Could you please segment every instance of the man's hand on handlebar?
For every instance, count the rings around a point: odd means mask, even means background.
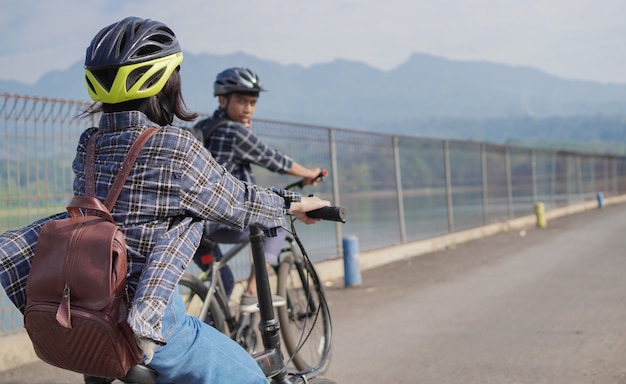
[[[315,175],[308,178],[305,177],[285,187],[286,190],[291,190],[295,188],[302,189],[306,185],[316,185],[320,182],[328,175],[328,171],[326,169],[314,168],[310,170],[312,175]],[[305,168],[300,168],[305,170]]]
[[[322,181],[325,176],[327,175],[327,171],[322,169],[318,167],[310,169],[311,173],[311,174],[315,175],[311,177],[306,177],[302,179],[302,181],[303,185],[307,185],[314,186],[318,184],[318,182]]]
[[[322,219],[312,218],[306,216],[306,212],[321,208],[326,207],[331,205],[330,201],[321,199],[315,196],[307,197],[303,196],[300,203],[291,203],[291,206],[289,212],[295,216],[299,220],[307,224],[313,224],[318,222]]]

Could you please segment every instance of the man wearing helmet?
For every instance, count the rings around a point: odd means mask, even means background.
[[[274,172],[302,177],[305,185],[315,185],[320,177],[320,168],[306,168],[281,152],[264,144],[251,129],[252,119],[260,92],[265,91],[258,76],[248,68],[235,67],[226,69],[218,74],[214,83],[214,94],[218,99],[218,107],[211,118],[199,121],[193,128],[202,132],[202,140],[217,162],[238,178],[247,182],[256,183],[251,167],[252,163]],[[207,222],[206,234],[214,242],[231,243],[244,242],[249,239],[248,229],[236,229]],[[287,233],[284,229],[279,228],[276,236],[267,238],[264,243],[265,255],[268,265],[277,264],[279,254],[283,246]],[[251,272],[246,289],[241,299],[241,310],[251,312],[257,310],[257,301],[255,274]],[[199,249],[193,259],[202,267],[201,257],[203,249]],[[284,304],[284,299],[274,296],[274,305]]]
[[[175,116],[184,121],[192,121],[197,115],[187,111],[181,92],[179,69],[183,56],[178,40],[170,28],[158,21],[129,17],[103,29],[94,37],[86,51],[85,78],[89,95],[95,102],[88,113],[100,115],[99,126],[88,128],[80,137],[72,167],[75,174],[74,195],[85,195],[86,143],[97,134],[94,171],[96,196],[103,201],[128,150],[136,138],[150,126],[163,127],[147,141],[130,173],[111,214],[126,236],[128,251],[127,289],[131,304],[127,319],[144,353],[144,362],[158,372],[160,383],[267,383],[267,379],[252,357],[235,342],[209,326],[186,314],[181,297],[175,293],[176,284],[201,240],[204,221],[211,220],[242,228],[251,225],[260,225],[269,229],[281,226],[284,214],[291,213],[304,222],[314,223],[304,212],[326,206],[329,202],[278,189],[267,189],[243,182],[225,171],[188,131],[170,125]],[[26,301],[25,286],[40,229],[48,220],[68,217],[65,212],[37,221],[23,228],[0,234],[0,280],[9,298],[23,313]],[[85,345],[85,352],[97,355],[98,351],[89,351],[89,345]]]

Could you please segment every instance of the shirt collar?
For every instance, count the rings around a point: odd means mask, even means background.
[[[124,111],[124,112],[102,113],[100,120],[99,129],[103,132],[111,131],[126,130],[131,127],[146,127],[150,126],[154,127],[158,127],[159,125],[153,122],[143,113],[139,111]]]

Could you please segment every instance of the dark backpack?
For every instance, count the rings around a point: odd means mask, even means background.
[[[156,133],[157,128],[149,128],[132,145],[108,194],[104,204],[95,197],[94,163],[97,132],[90,138],[87,148],[85,177],[85,196],[74,196],[67,208],[70,218],[48,221],[40,232],[26,286],[27,300],[24,316],[24,324],[38,357],[51,365],[88,375],[111,378],[124,376],[131,367],[141,362],[143,354],[137,345],[133,331],[126,322],[129,304],[126,293],[127,253],[125,238],[120,228],[114,224],[110,211],[114,205],[141,149],[149,137]]]
[[[202,142],[204,147],[208,147],[209,137],[214,133],[216,129],[227,124],[230,120],[226,118],[222,117],[217,119],[209,118],[202,120],[197,123],[191,128],[188,128],[194,137]]]

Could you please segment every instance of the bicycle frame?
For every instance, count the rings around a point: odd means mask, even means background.
[[[250,241],[246,242],[236,243],[223,254],[221,260],[213,260],[210,270],[211,276],[211,282],[208,288],[207,295],[203,302],[203,305],[198,315],[199,319],[204,321],[208,313],[212,300],[215,300],[214,295],[217,290],[219,282],[221,282],[221,278],[219,276],[220,269],[229,263],[231,259],[238,255],[245,247],[250,245]],[[291,247],[296,246],[295,241],[289,233],[286,240]],[[295,262],[302,262],[302,255],[298,252],[293,252],[293,256],[296,258]],[[223,286],[220,286],[221,292],[225,291]],[[225,296],[223,300],[228,300]],[[314,308],[314,302],[312,305]]]
[[[220,260],[214,260],[211,270],[211,281],[199,315],[199,319],[205,319],[209,310],[211,301],[216,299],[214,296],[219,287],[219,294],[223,295],[224,288],[220,285],[222,281],[218,271],[244,248],[249,245],[251,248],[259,302],[259,314],[260,318],[259,329],[261,333],[264,350],[260,352],[252,354],[257,363],[268,378],[273,378],[275,383],[293,383],[286,379],[289,375],[282,351],[279,333],[280,327],[279,321],[275,317],[272,300],[272,294],[268,271],[266,267],[263,243],[265,236],[260,228],[252,226],[250,230],[250,241],[246,243],[238,243],[229,249]],[[315,311],[316,304],[309,298],[309,311]],[[292,252],[294,258],[301,259],[302,255],[298,252]],[[224,308],[227,318],[232,317],[229,308]],[[307,378],[315,376],[316,372],[306,372]],[[292,246],[298,246],[290,236],[288,240]],[[293,260],[298,263],[304,260]]]
[[[211,285],[203,304],[203,316],[206,317],[210,301],[217,288],[217,282],[221,280],[218,275],[220,267],[224,265],[245,247],[249,244],[251,248],[254,268],[256,278],[260,320],[259,324],[264,350],[251,355],[272,384],[303,384],[307,383],[330,384],[336,384],[332,381],[322,378],[319,371],[315,370],[303,372],[290,373],[284,360],[281,348],[280,329],[279,321],[275,317],[272,299],[272,295],[268,272],[266,268],[263,240],[265,236],[260,227],[250,226],[250,242],[235,245],[218,261],[214,260]],[[143,365],[137,365],[120,381],[128,383],[137,383],[152,384],[156,383],[156,372]],[[315,303],[310,303],[308,308],[315,307]],[[293,257],[300,258],[296,252]]]
[[[268,272],[266,267],[263,243],[265,236],[258,227],[250,226],[250,241],[245,243],[238,243],[229,249],[220,260],[214,260],[211,269],[211,282],[198,317],[202,320],[206,319],[212,300],[217,299],[213,296],[219,290],[221,296],[224,291],[224,287],[220,285],[222,280],[219,274],[220,269],[244,248],[249,245],[251,248],[259,302],[259,313],[260,317],[259,328],[261,333],[264,350],[252,355],[268,378],[272,378],[275,383],[293,383],[288,380],[288,370],[283,358],[279,333],[280,325],[274,314],[271,289]],[[231,317],[230,310],[226,305],[225,311],[227,318]],[[309,308],[315,307],[315,303],[309,303]],[[223,296],[223,300],[228,299]]]
[[[198,318],[203,321],[205,320],[212,300],[214,300],[214,295],[217,289],[217,284],[222,281],[218,276],[220,269],[225,265],[243,249],[251,243],[245,242],[243,243],[237,243],[226,252],[220,260],[213,260],[213,264],[210,270],[211,272],[211,283],[207,292],[207,296],[204,300]],[[225,305],[225,309],[230,318],[230,310],[228,309],[228,305]],[[221,292],[225,292],[223,286],[220,287]],[[224,297],[224,301],[228,298]],[[226,300],[225,304],[227,304]]]

